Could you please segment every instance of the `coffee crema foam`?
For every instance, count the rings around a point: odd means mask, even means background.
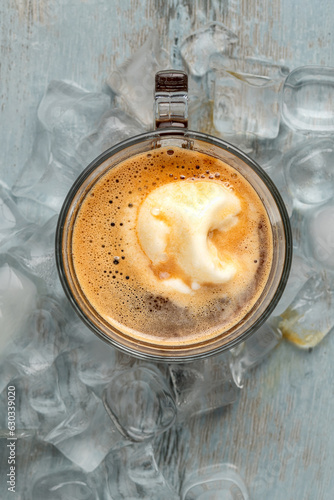
[[[227,331],[242,320],[258,300],[266,284],[271,268],[273,249],[273,239],[269,219],[264,206],[256,192],[241,174],[221,160],[196,151],[174,147],[158,149],[136,155],[112,168],[99,179],[86,196],[77,214],[72,237],[72,254],[76,277],[87,300],[104,321],[136,340],[161,345],[190,345],[210,339]],[[152,205],[166,192],[176,193],[184,206],[188,185],[190,193],[205,191],[218,193],[213,203],[218,203],[212,224],[208,223],[206,242],[200,241],[208,253],[202,252],[196,257],[212,259],[208,266],[234,270],[224,279],[209,279],[211,275],[200,271],[207,265],[197,265],[196,276],[191,276],[192,268],[186,253],[183,267],[174,255],[168,255],[168,245],[162,245],[163,255],[157,259],[150,253],[149,220],[148,213],[166,223],[160,234],[152,228],[153,249],[159,247],[160,235],[173,234],[177,248],[184,246],[182,241],[187,239],[181,221],[177,232],[169,226],[179,219],[165,217],[158,207]],[[217,201],[220,193],[228,199],[227,206]],[[223,213],[221,226],[217,220],[220,209]],[[174,198],[172,212],[176,211]],[[143,241],[143,233],[148,242]],[[189,199],[195,198],[191,193]]]

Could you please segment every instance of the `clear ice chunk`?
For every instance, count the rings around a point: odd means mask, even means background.
[[[85,344],[89,344],[94,338],[94,332],[85,325],[72,308],[66,314],[67,321],[63,329],[63,336],[65,340],[67,340],[68,345],[67,349],[70,350],[75,348],[84,346]]]
[[[53,157],[60,162],[68,167],[72,167],[76,149],[82,138],[90,133],[100,118],[110,107],[111,100],[108,94],[89,92],[72,82],[60,81],[51,81],[49,84],[38,109],[38,118],[47,131],[51,134],[51,152]]]
[[[62,334],[62,328],[64,324],[63,312],[60,304],[57,299],[50,296],[41,295],[39,298],[34,309],[28,314],[26,314],[25,322],[24,335],[22,335],[11,353],[11,361],[18,369],[20,373],[27,375],[31,375],[45,370],[51,366],[64,345]]]
[[[31,500],[98,500],[97,494],[92,485],[90,485],[84,472],[75,470],[62,470],[64,471],[51,472],[47,475],[40,477],[34,484],[31,491]]]
[[[175,393],[178,412],[178,418],[182,419],[196,415],[203,414],[231,404],[236,401],[240,389],[233,377],[229,363],[229,354],[222,354],[214,357],[185,364],[170,364],[169,367],[170,374]]]
[[[327,269],[334,271],[334,205],[332,201],[331,202],[316,209],[310,212],[307,217],[307,222],[308,238],[305,237],[305,246],[307,250],[307,255],[312,256],[314,260]]]
[[[58,384],[61,398],[65,405],[67,414],[70,415],[80,407],[87,406],[91,397],[91,391],[79,378],[75,368],[75,362],[76,356],[70,351],[65,351],[60,354],[55,361],[55,365],[58,375]]]
[[[43,371],[33,375],[28,378],[28,399],[31,407],[36,411],[48,417],[53,417],[56,415],[65,413],[66,409],[60,393],[58,382],[58,372],[53,364],[51,367]]]
[[[25,328],[27,319],[31,312],[36,308],[38,296],[37,286],[29,274],[23,273],[18,263],[9,256],[2,254],[0,261],[0,329],[1,333],[0,338],[0,353],[4,352],[6,348],[13,345],[13,343],[19,336]]]
[[[252,134],[261,138],[274,138],[278,135],[280,123],[280,114],[281,92],[285,78],[288,73],[288,68],[273,65],[263,61],[252,59],[237,59],[222,57],[213,61],[211,65],[216,73],[214,95],[213,121],[217,131],[226,135],[235,133]]]
[[[249,494],[246,486],[236,467],[230,464],[220,464],[218,465],[210,466],[200,469],[187,478],[182,489],[182,500],[249,500]]]
[[[108,482],[109,490],[111,497],[120,500],[158,500],[179,500],[179,496],[164,476],[157,464],[152,445],[151,443],[137,443],[122,449],[118,456],[114,454],[109,454],[106,460]]]
[[[79,167],[76,163],[77,160],[73,160],[72,165],[77,168],[70,169],[58,161],[51,155],[49,160],[45,165],[38,182],[34,185],[30,185],[26,188],[21,188],[21,178],[16,184],[13,189],[14,194],[19,197],[32,198],[34,201],[39,203],[42,207],[50,210],[54,213],[58,213],[67,194],[70,188],[79,174],[81,169]],[[87,165],[80,165],[81,168]]]
[[[103,400],[110,417],[120,431],[125,437],[134,441],[142,441],[153,437],[167,430],[174,422],[176,415],[176,409],[173,395],[159,369],[153,365],[145,366],[136,366],[121,370],[113,377],[105,391]]]
[[[13,384],[15,387],[15,408],[16,418],[15,422],[16,426],[15,433],[17,437],[31,436],[36,435],[40,427],[40,421],[39,416],[35,409],[30,404],[28,392],[29,383],[26,377],[25,376],[16,379]]]
[[[78,175],[87,164],[80,161],[77,155],[77,149],[83,138],[95,130],[97,122],[110,107],[110,98],[107,94],[89,92],[74,84],[62,81],[51,81],[46,90],[38,109],[38,115],[39,121],[36,138],[32,153],[15,184],[12,191],[16,196],[30,199],[58,213],[62,203],[69,189]]]
[[[145,491],[144,499],[150,500],[156,499],[156,492],[159,491],[159,500],[170,500],[179,498],[176,493],[163,475],[157,464],[154,454],[152,444],[141,444],[143,445],[128,447],[125,451],[127,455],[127,462],[126,464],[130,480],[141,490]]]
[[[10,192],[0,185],[0,246],[1,252],[5,252],[11,247],[18,244],[23,245],[28,238],[32,235],[36,228],[34,224],[28,222],[18,207],[15,200]]]
[[[8,387],[11,383],[18,375],[18,371],[16,367],[7,359],[8,360],[1,360],[0,367],[0,395],[4,389]]]
[[[307,281],[314,273],[314,269],[310,265],[309,260],[296,249],[293,252],[292,263],[288,280],[284,291],[278,304],[274,310],[271,316],[279,316],[286,310],[293,300],[299,291]]]
[[[120,109],[114,108],[104,114],[93,132],[87,137],[83,139],[78,148],[78,155],[82,160],[84,164],[88,165],[95,158],[108,149],[124,140],[145,132],[145,127],[138,121],[134,118],[130,116]]]
[[[213,55],[226,52],[232,46],[238,42],[238,37],[223,24],[219,22],[213,22],[208,25],[190,34],[181,44],[180,51],[182,57],[192,75],[199,77],[204,76],[210,68],[210,59]]]
[[[11,491],[8,497],[2,493],[1,498],[4,499],[16,498],[21,500],[48,500],[50,499],[63,500],[76,497],[69,497],[61,494],[66,491],[66,486],[63,491],[60,479],[62,477],[65,486],[71,474],[74,481],[81,481],[85,482],[91,486],[92,482],[90,477],[84,478],[84,473],[76,466],[71,464],[54,446],[44,442],[35,436],[22,435],[23,439],[18,435],[15,463],[17,473],[16,490],[14,495]],[[50,497],[44,488],[38,488],[42,484],[46,486],[49,485],[54,488],[50,493]],[[75,500],[80,500],[79,495]],[[52,478],[56,478],[54,482]],[[97,500],[95,496],[93,500]]]
[[[124,111],[133,116],[145,126],[152,129],[153,125],[153,94],[155,85],[154,82],[156,72],[168,68],[168,57],[161,47],[161,38],[158,33],[154,31],[146,40],[144,44],[133,54],[129,60],[111,73],[108,79],[108,84],[117,97],[116,101]]]
[[[79,347],[70,353],[75,364],[78,376],[83,383],[97,391],[99,396],[103,389],[111,380],[117,370],[116,355],[115,350],[110,346],[108,346],[103,342],[97,338],[92,340],[88,343]]]
[[[334,161],[334,142],[329,138],[315,139],[300,143],[295,149],[289,151],[284,159],[286,176],[288,185],[294,197],[304,204],[319,204],[333,199],[334,193],[334,171],[333,167]]]
[[[333,107],[334,95],[334,68],[323,66],[303,66],[291,71],[286,80],[284,86],[283,93],[282,116],[285,122],[291,129],[305,132],[328,133],[333,133],[334,129],[334,111]]]
[[[237,383],[239,387],[242,387],[245,376],[247,372],[259,364],[265,359],[266,359],[273,349],[278,346],[282,339],[282,334],[278,329],[271,326],[269,322],[266,322],[253,334],[250,337],[230,351],[232,355],[230,364],[234,379]]]
[[[44,127],[41,122],[38,121],[35,133],[35,137],[31,154],[24,165],[23,169],[13,187],[13,194],[17,196],[24,196],[25,193],[29,193],[32,187],[38,183],[44,172],[49,162],[51,147],[51,135]]]
[[[12,251],[13,255],[34,275],[42,279],[47,287],[51,290],[60,292],[61,290],[60,283],[56,267],[54,244],[56,227],[58,219],[56,214],[41,226],[36,226],[35,230],[27,240],[24,245],[17,245]]]
[[[289,216],[291,216],[293,211],[293,197],[291,193],[290,189],[288,185],[283,166],[283,156],[278,155],[266,164],[259,163],[264,169],[274,183],[284,203],[286,209]]]
[[[334,310],[333,305],[334,294],[333,277],[324,272],[311,277],[304,285],[288,308],[282,313],[278,322],[278,327],[282,332],[284,337],[291,342],[301,348],[305,349],[315,347],[331,330],[334,326]]]
[[[111,449],[116,449],[127,445],[128,443],[112,423],[100,399],[96,397],[92,392],[89,399],[79,405],[62,421],[45,436],[44,439],[55,446],[70,460],[87,472],[90,472],[96,469]]]

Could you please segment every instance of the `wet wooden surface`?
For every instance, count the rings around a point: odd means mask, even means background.
[[[228,0],[224,1],[102,0],[2,0],[0,7],[1,31],[1,59],[0,74],[1,96],[1,183],[11,186],[19,174],[30,152],[35,131],[37,106],[48,82],[53,79],[71,80],[92,91],[102,89],[110,71],[125,60],[142,43],[153,28],[158,30],[168,51],[176,50],[185,35],[210,20],[220,20],[239,36],[242,55],[259,56],[292,68],[310,64],[334,65],[333,35],[334,3],[329,0],[320,3],[315,0]],[[237,402],[231,407],[206,418],[195,420],[173,444],[173,453],[168,454],[170,469],[183,464],[187,454],[187,467],[225,462],[236,465],[249,488],[251,499],[259,500],[332,500],[334,496],[334,370],[334,336],[329,336],[312,352],[303,352],[286,343],[281,344],[267,360],[251,374]]]

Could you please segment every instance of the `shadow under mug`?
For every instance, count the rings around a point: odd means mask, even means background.
[[[58,272],[65,292],[83,322],[98,336],[109,344],[129,354],[141,358],[162,362],[185,362],[212,355],[230,349],[244,340],[258,329],[274,310],[284,290],[291,266],[292,252],[292,239],[288,214],[278,190],[264,171],[249,157],[237,148],[217,138],[187,129],[187,102],[186,75],[182,72],[161,72],[156,75],[156,92],[155,96],[156,114],[156,130],[126,140],[107,150],[97,158],[83,171],[70,190],[64,203],[59,217],[56,235],[56,259]],[[185,344],[176,342],[172,345],[163,345],[153,341],[141,341],[107,322],[92,306],[82,290],[73,266],[72,238],[76,217],[84,199],[105,173],[125,160],[141,153],[149,152],[161,148],[184,148],[220,159],[235,169],[248,181],[258,194],[266,210],[271,226],[273,241],[273,259],[268,279],[260,297],[244,318],[227,331],[223,331],[214,336],[194,343]]]

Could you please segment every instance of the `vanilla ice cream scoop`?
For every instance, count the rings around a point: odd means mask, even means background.
[[[143,250],[150,261],[152,269],[158,277],[167,286],[177,290],[182,293],[189,293],[205,284],[217,284],[224,283],[233,278],[237,270],[237,263],[214,245],[211,236],[215,230],[226,232],[238,222],[238,215],[241,209],[240,200],[232,191],[222,184],[206,180],[200,181],[183,180],[166,184],[155,189],[145,199],[139,209],[137,230],[139,241]]]

